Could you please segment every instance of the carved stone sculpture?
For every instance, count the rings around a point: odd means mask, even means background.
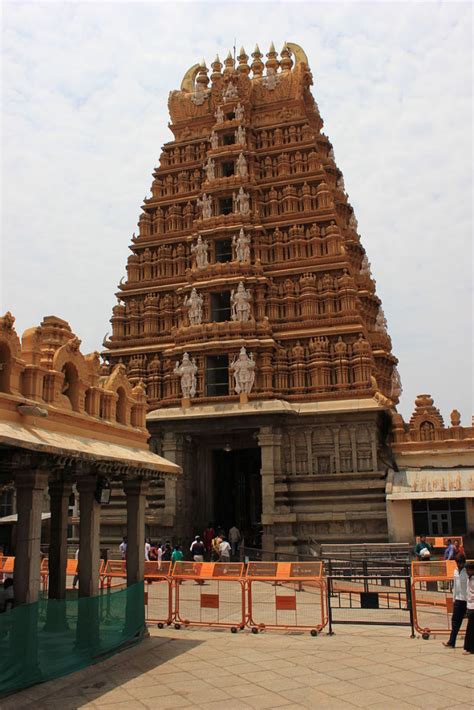
[[[213,149],[217,149],[218,147],[218,135],[214,132],[216,131],[212,131],[210,137],[211,148]]]
[[[191,246],[191,251],[195,256],[196,262],[196,266],[199,270],[204,269],[208,266],[208,244],[207,239],[203,241],[201,235],[199,235],[196,244]]]
[[[375,327],[374,326],[375,331],[380,332],[386,334],[387,332],[387,323],[383,308],[380,305],[378,313],[376,318]]]
[[[400,375],[397,368],[395,366],[392,371],[391,382],[391,399],[399,399],[403,391],[402,386]]]
[[[241,227],[240,232],[238,237],[234,235],[232,242],[233,248],[234,248],[235,260],[241,263],[246,263],[250,262],[250,247],[251,241],[250,236],[245,234],[244,230]]]
[[[214,116],[215,114],[216,122],[219,123],[223,123],[224,119],[224,114],[223,110],[221,106],[218,106],[216,110]]]
[[[248,177],[248,173],[247,162],[242,152],[241,152],[238,157],[236,163],[236,174],[241,177],[244,178]]]
[[[237,355],[230,365],[230,370],[234,376],[235,383],[234,387],[237,394],[241,393],[246,394],[250,393],[254,384],[255,378],[255,362],[252,354],[248,355],[245,347],[242,347],[238,356]]]
[[[196,393],[196,374],[198,369],[194,359],[190,359],[189,355],[185,351],[181,364],[177,362],[174,369],[174,374],[180,376],[181,380],[181,389],[183,398],[188,399],[194,397]]]
[[[231,317],[233,321],[246,322],[250,320],[251,314],[251,308],[250,304],[251,300],[251,295],[249,290],[245,289],[243,282],[239,282],[238,288],[231,291]]]
[[[242,145],[246,145],[246,131],[244,127],[240,126],[239,125],[235,132],[235,137],[236,143]]]
[[[250,210],[249,197],[248,193],[245,192],[241,186],[238,193],[235,197],[234,195],[234,200],[236,211],[240,212],[241,215],[245,216],[250,214]]]
[[[214,160],[210,158],[207,163],[206,170],[207,178],[209,181],[215,179],[215,164]]]
[[[203,297],[197,292],[196,288],[193,288],[189,297],[184,300],[184,304],[188,309],[188,315],[189,321],[191,325],[198,325],[202,323],[202,317]]]
[[[210,219],[212,216],[212,198],[205,193],[204,193],[201,200],[199,197],[197,200],[197,206],[201,208],[202,212],[202,219]]]
[[[223,93],[224,99],[228,100],[236,98],[238,98],[238,90],[236,86],[234,85],[232,81],[229,81],[229,83]]]
[[[243,107],[239,102],[235,108],[234,110],[235,116],[236,119],[240,121],[244,118],[245,111]]]

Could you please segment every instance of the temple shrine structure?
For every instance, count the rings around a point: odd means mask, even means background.
[[[204,61],[188,70],[179,89],[169,95],[170,125],[174,140],[164,145],[130,245],[126,279],[121,281],[111,321],[113,333],[103,341],[109,365],[124,364],[131,384],[145,383],[148,406],[147,422],[154,451],[181,466],[184,475],[157,482],[148,505],[156,511],[156,525],[148,528],[149,535],[187,539],[211,522],[229,529],[234,523],[243,531],[247,545],[263,545],[266,550],[293,553],[309,542],[388,541],[386,486],[389,430],[401,388],[385,316],[335,155],[311,90],[313,79],[306,53],[296,44],[286,43],[278,56],[273,43],[265,57],[257,45],[250,58],[242,48],[237,58],[215,59],[209,70]]]

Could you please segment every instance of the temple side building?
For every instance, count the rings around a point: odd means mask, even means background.
[[[236,62],[229,53],[223,64],[217,56],[209,71],[204,61],[186,72],[181,88],[169,94],[170,127],[175,139],[165,144],[131,242],[126,279],[120,283],[104,353],[110,365],[124,363],[131,383],[145,383],[148,403],[148,423],[154,449],[183,468],[183,475],[157,486],[150,503],[160,523],[147,529],[151,535],[189,536],[210,522],[228,527],[235,523],[244,531],[247,542],[258,544],[262,532],[265,549],[294,552],[307,542],[384,541],[388,539],[385,491],[387,469],[386,442],[391,420],[389,413],[398,401],[401,388],[385,317],[331,141],[322,131],[323,122],[310,89],[313,79],[306,53],[296,44],[286,43],[279,55],[272,44],[265,58],[257,46],[250,59],[242,47]]]

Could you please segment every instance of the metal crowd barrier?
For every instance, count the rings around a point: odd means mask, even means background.
[[[244,565],[240,563],[183,562],[176,562],[173,568],[172,577],[174,585],[174,616],[175,628],[179,629],[181,625],[188,626],[201,626],[230,628],[233,633],[244,628],[246,623]]]
[[[421,634],[424,639],[428,639],[432,635],[449,635],[451,631],[451,617],[453,606],[452,587],[453,575],[456,568],[456,563],[453,559],[448,561],[420,562],[416,561],[412,562],[411,585],[411,591],[415,630]],[[461,627],[460,634],[465,632]]]
[[[146,585],[145,592],[145,617],[147,622],[157,624],[160,629],[165,625],[170,625],[174,619],[173,598],[173,586],[171,578],[171,562],[167,561],[158,562],[156,561],[145,561],[144,576]]]
[[[326,587],[323,562],[249,562],[246,575],[247,589],[247,624],[255,634],[266,629],[275,629],[309,631],[314,637],[325,627],[328,621],[326,598]]]

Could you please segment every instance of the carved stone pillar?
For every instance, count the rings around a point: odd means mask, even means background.
[[[42,509],[44,494],[48,480],[48,471],[41,469],[19,471],[15,478],[18,517],[17,528],[16,553],[14,569],[14,595],[16,604],[31,604],[37,601],[40,587],[40,554]]]
[[[72,491],[72,482],[60,479],[50,483],[49,488],[51,517],[50,530],[50,540],[48,565],[49,569],[49,582],[48,595],[50,599],[64,599],[66,595],[67,540],[67,530],[69,499]]]
[[[179,477],[171,482],[165,482],[165,507],[167,512],[175,516],[175,526],[174,533],[179,537],[183,537],[189,533],[189,530],[192,525],[192,521],[188,519],[188,502],[187,498],[190,493],[189,488],[189,473],[186,466],[185,445],[184,437],[173,432],[166,432],[163,436],[162,445],[163,456],[181,467],[183,472]],[[179,511],[179,520],[177,515]]]
[[[97,482],[96,476],[88,475],[78,480],[77,487],[79,494],[79,562],[78,566],[79,586],[79,597],[92,597],[98,595],[99,587],[100,543],[100,505],[95,498]]]
[[[354,473],[358,471],[357,453],[356,432],[356,426],[349,426],[350,432],[351,450],[352,456],[352,469]]]
[[[268,551],[272,551],[274,547],[273,525],[275,510],[275,477],[281,475],[281,451],[282,435],[280,430],[272,427],[261,427],[258,436],[258,440],[261,451],[262,502],[262,521],[264,529],[263,540],[263,548]]]
[[[124,480],[123,488],[126,495],[127,517],[127,587],[144,580],[145,517],[146,495],[148,488],[148,482],[141,479]]]

